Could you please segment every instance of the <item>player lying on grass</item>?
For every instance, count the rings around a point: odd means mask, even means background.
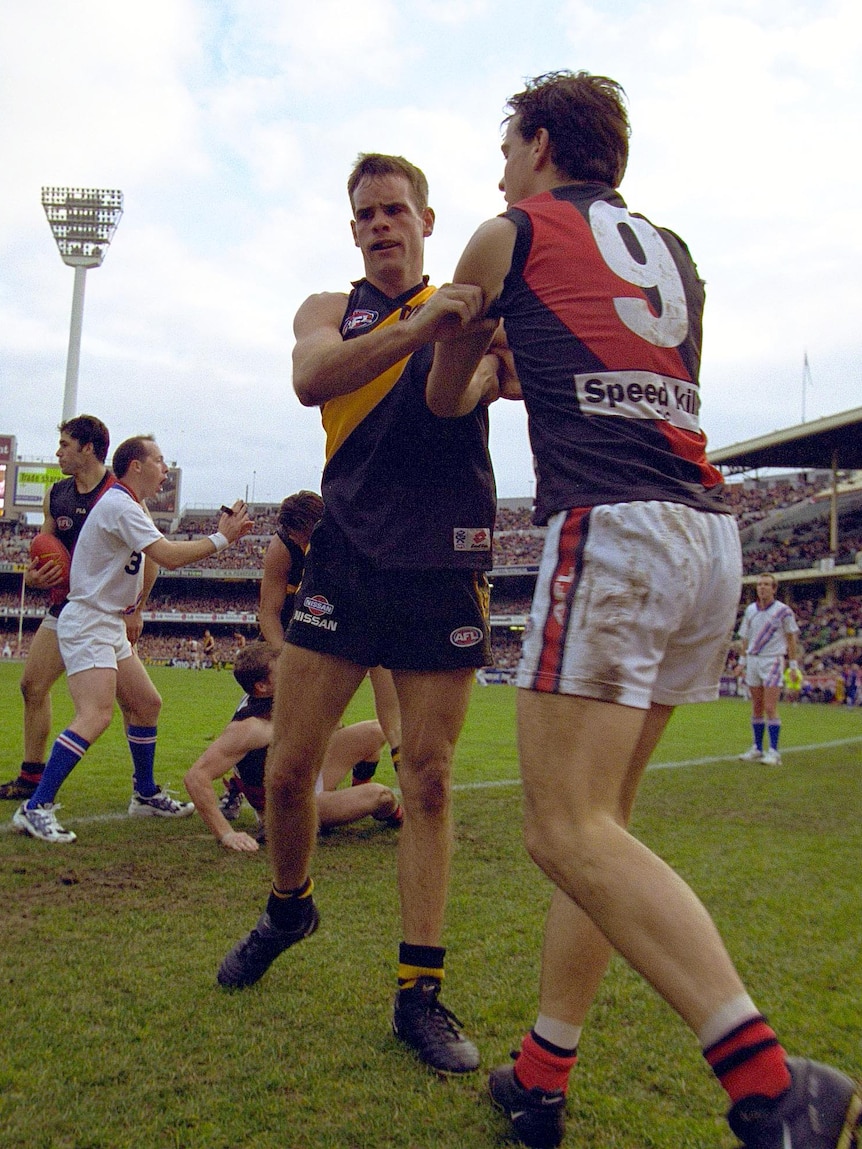
[[[229,774],[240,796],[244,796],[258,815],[258,823],[261,828],[264,805],[264,764],[272,733],[273,673],[278,651],[268,642],[257,642],[244,647],[237,656],[233,675],[246,693],[226,728],[188,771],[183,782],[197,810],[218,841],[225,848],[243,852],[257,852],[262,835],[256,837],[232,827],[226,815],[232,812],[228,803],[218,800],[212,782]],[[317,782],[316,802],[319,829],[328,829],[370,816],[392,827],[400,827],[403,817],[396,795],[388,787],[372,782],[339,790],[338,786],[357,763],[376,763],[385,740],[379,723],[365,720],[337,730],[331,738]]]

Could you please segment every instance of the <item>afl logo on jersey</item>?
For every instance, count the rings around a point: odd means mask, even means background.
[[[476,645],[482,641],[484,636],[482,630],[473,626],[462,626],[453,631],[450,635],[450,643],[454,646],[460,648],[466,648]]]
[[[322,594],[306,597],[303,604],[310,614],[316,617],[332,614],[334,607]]]
[[[64,515],[58,517],[56,521],[56,526],[59,531],[64,532],[71,530],[74,526],[74,519]]]
[[[373,326],[377,321],[379,317],[379,312],[367,309],[357,309],[345,318],[341,330],[343,335],[365,328]]]

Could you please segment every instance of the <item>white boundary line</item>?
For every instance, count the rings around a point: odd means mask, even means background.
[[[708,765],[726,762],[735,762],[739,761],[738,754],[698,758],[669,762],[653,762],[647,767],[648,771],[674,769],[685,767]],[[828,749],[848,745],[862,744],[862,736],[802,746],[782,747],[781,752],[782,756]],[[453,791],[464,791],[521,785],[520,778],[459,784],[453,785]]]
[[[647,770],[663,770],[738,761],[738,755],[723,755],[668,762],[656,762],[649,765]],[[862,736],[802,746],[782,747],[781,755],[797,754],[851,745],[862,744]],[[452,788],[454,792],[521,786],[521,778],[511,779],[493,780],[456,784]],[[128,813],[116,813],[63,819],[64,824],[85,825],[114,822],[130,819]],[[16,829],[9,821],[2,821],[0,825],[0,834],[10,833]],[[11,815],[18,806],[11,802],[7,805]]]

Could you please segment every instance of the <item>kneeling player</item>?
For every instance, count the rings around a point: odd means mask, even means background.
[[[246,693],[227,727],[188,771],[183,782],[201,817],[223,847],[239,851],[258,851],[259,841],[248,833],[234,830],[225,814],[232,812],[216,795],[212,783],[230,773],[229,790],[244,796],[255,810],[261,825],[264,802],[264,764],[272,732],[273,671],[278,652],[270,643],[257,642],[244,647],[236,657],[234,676]],[[336,789],[357,762],[376,763],[385,740],[377,721],[363,721],[338,729],[331,738],[317,784],[317,812],[320,829],[326,829],[370,816],[396,828],[404,819],[396,795],[387,787],[371,782],[341,790]]]

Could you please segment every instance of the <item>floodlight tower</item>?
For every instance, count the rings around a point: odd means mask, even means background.
[[[77,394],[86,271],[101,265],[123,213],[123,195],[121,191],[77,188],[43,187],[41,199],[45,213],[64,263],[75,268],[75,272],[62,421],[66,422],[77,414]]]

